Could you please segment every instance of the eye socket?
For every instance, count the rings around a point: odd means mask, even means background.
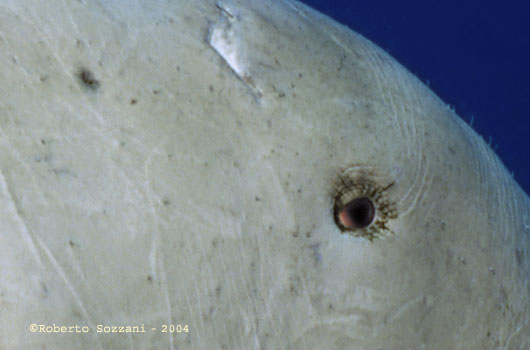
[[[334,185],[334,204],[331,213],[337,227],[343,234],[347,234],[353,237],[359,237],[367,239],[372,242],[377,239],[393,233],[390,227],[389,223],[398,216],[396,202],[392,201],[391,190],[395,183],[390,176],[378,173],[377,169],[368,166],[354,165],[341,171]]]
[[[375,215],[375,206],[371,199],[367,197],[359,197],[352,200],[345,205],[335,210],[335,221],[340,228],[344,230],[353,230],[367,227],[373,222]]]

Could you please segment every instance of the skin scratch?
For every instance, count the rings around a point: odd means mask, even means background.
[[[172,312],[172,308],[170,299],[169,295],[169,291],[164,264],[161,258],[159,256],[158,261],[158,265],[160,269],[161,273],[160,274],[160,279],[167,307],[168,313],[168,321],[167,319],[168,324],[172,324],[171,318]],[[174,350],[174,343],[173,334],[172,332],[168,332],[169,339],[170,343],[170,350]]]
[[[40,248],[45,252],[47,257],[52,264],[55,269],[66,285],[88,323],[91,329],[95,329],[95,326],[84,306],[81,300],[79,295],[61,267],[59,263],[55,258],[44,242],[39,237],[35,237]],[[99,348],[103,350],[103,348],[98,337],[97,337],[96,337]],[[97,336],[98,332],[93,332]]]
[[[19,223],[19,227],[21,227],[23,236],[26,243],[25,247],[28,247],[30,251],[37,261],[39,266],[43,266],[41,259],[36,247],[35,242],[18,210],[16,203],[8,187],[4,175],[0,170],[0,190],[9,196],[9,200],[8,203],[10,203],[12,208],[11,207],[9,211],[17,214],[13,218]]]

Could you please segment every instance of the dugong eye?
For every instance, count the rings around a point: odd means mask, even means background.
[[[371,241],[392,233],[389,226],[390,222],[397,217],[396,205],[389,193],[390,188],[396,183],[391,178],[378,174],[375,169],[369,168],[365,166],[353,166],[341,171],[335,184],[333,199],[334,203],[332,214],[333,214],[335,223],[341,232],[352,236],[365,238]]]
[[[366,227],[372,223],[375,216],[375,207],[373,201],[366,197],[360,197],[354,199],[341,208],[337,208],[335,215],[335,219],[338,225],[344,230],[353,230]]]

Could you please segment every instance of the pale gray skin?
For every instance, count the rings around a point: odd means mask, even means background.
[[[183,1],[163,2],[25,1],[4,1],[0,6],[0,349],[530,349],[530,315],[529,263],[530,201],[486,143],[429,90],[389,56],[359,35],[302,5],[287,1]],[[356,181],[363,177],[382,187],[394,183],[384,193],[395,214],[371,241],[357,231],[342,233],[332,217],[338,178]],[[30,333],[31,324],[90,327],[88,334]],[[96,325],[145,325],[146,334],[97,334]],[[163,324],[188,325],[188,333],[160,333]]]

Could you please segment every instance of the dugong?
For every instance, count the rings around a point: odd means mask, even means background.
[[[487,144],[426,86],[375,45],[341,25],[299,3],[289,0],[67,1],[7,0],[0,5],[0,349],[530,349],[530,201]]]

